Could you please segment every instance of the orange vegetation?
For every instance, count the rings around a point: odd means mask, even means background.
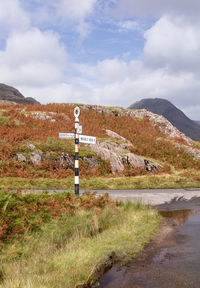
[[[8,122],[0,125],[0,177],[10,176],[29,177],[40,177],[61,178],[73,176],[73,171],[69,169],[65,169],[61,167],[57,167],[51,161],[44,161],[40,167],[35,167],[26,163],[19,163],[15,161],[13,155],[22,149],[22,145],[36,141],[46,142],[49,137],[53,137],[55,141],[59,141],[58,136],[58,132],[73,132],[74,128],[74,117],[73,113],[74,105],[66,104],[49,104],[47,105],[27,105],[29,106],[20,105],[0,106],[2,112],[2,116],[9,118]],[[188,154],[183,150],[178,148],[170,141],[165,141],[166,137],[156,126],[155,128],[147,118],[139,121],[128,116],[115,116],[113,113],[109,114],[102,114],[91,109],[82,109],[80,117],[80,124],[83,125],[83,134],[92,135],[102,138],[106,138],[105,129],[109,129],[130,140],[133,145],[132,152],[145,157],[159,160],[165,163],[164,170],[169,171],[169,165],[173,165],[175,168],[182,169],[193,168],[200,169],[200,161],[194,161],[192,156]],[[80,173],[84,176],[96,176],[105,175],[111,173],[110,166],[107,162],[104,162],[96,168],[90,169],[81,161]],[[36,111],[40,111],[46,113],[46,115],[51,115],[50,112],[57,113],[51,117],[57,121],[53,122],[47,120],[42,120],[34,119],[31,113]],[[144,173],[138,169],[131,171],[126,168],[125,175],[139,175]],[[158,141],[159,137],[163,141]]]

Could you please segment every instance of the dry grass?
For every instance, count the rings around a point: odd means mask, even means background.
[[[96,267],[104,262],[106,255],[110,254],[114,251],[121,260],[127,261],[133,258],[145,245],[157,230],[160,219],[156,212],[137,204],[135,205],[128,203],[115,210],[107,209],[99,216],[95,215],[90,212],[81,211],[73,218],[69,219],[64,223],[53,222],[44,226],[41,233],[28,238],[28,242],[23,245],[23,248],[17,258],[12,257],[9,261],[9,252],[1,262],[2,271],[1,272],[3,281],[0,285],[3,288],[39,288],[43,287],[48,288],[74,287],[79,284],[87,282],[93,283],[97,280],[93,277]],[[14,245],[10,248],[14,255],[19,247]],[[91,233],[91,224],[94,229],[95,233]],[[68,237],[64,236],[68,231]],[[73,226],[68,224],[73,222]]]

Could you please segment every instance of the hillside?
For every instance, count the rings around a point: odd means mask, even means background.
[[[117,107],[108,107],[85,105],[81,105],[80,123],[83,127],[83,134],[97,137],[97,145],[80,145],[80,174],[82,179],[95,179],[95,177],[109,177],[113,177],[145,175],[149,177],[153,173],[159,175],[172,174],[176,171],[177,175],[187,180],[190,170],[198,186],[200,163],[200,152],[198,143],[194,143],[174,127],[163,117],[146,111],[125,109]],[[0,148],[0,177],[20,177],[33,183],[33,179],[40,177],[44,179],[56,179],[71,179],[70,188],[73,184],[74,168],[74,140],[64,140],[58,138],[59,132],[74,132],[74,125],[73,104],[49,104],[47,105],[0,105],[0,133],[1,137]],[[142,184],[137,181],[137,187]]]
[[[129,109],[145,109],[152,112],[163,116],[167,119],[178,129],[193,140],[200,140],[200,126],[197,122],[190,119],[180,110],[170,102],[168,100],[156,98],[152,99],[148,98],[150,99],[142,99],[142,100],[135,103],[130,106]]]
[[[10,86],[3,84],[0,83],[0,99],[1,103],[3,100],[5,104],[5,101],[7,101],[20,104],[40,104],[39,102],[34,99],[30,97],[26,97],[26,98],[16,89]]]

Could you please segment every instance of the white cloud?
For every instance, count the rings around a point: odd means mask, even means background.
[[[21,7],[20,4],[19,0],[0,0],[0,18],[1,38],[14,29],[15,30],[22,30],[26,29],[29,25],[29,20],[27,15]]]
[[[118,24],[120,32],[126,32],[133,33],[141,30],[138,17],[160,17],[144,34],[146,43],[140,60],[123,60],[114,55],[112,59],[105,59],[94,65],[75,63],[69,63],[67,52],[56,33],[49,31],[43,32],[33,26],[37,24],[43,27],[59,27],[59,31],[70,28],[78,32],[82,38],[87,36],[91,28],[92,22],[89,16],[95,15],[99,0],[61,0],[53,1],[32,0],[28,2],[24,0],[0,0],[0,27],[10,33],[4,50],[0,50],[0,81],[16,87],[26,96],[34,97],[43,103],[52,102],[79,102],[95,104],[128,106],[141,98],[152,98],[159,97],[168,99],[181,108],[186,109],[192,119],[198,119],[197,112],[200,107],[199,95],[200,91],[199,75],[200,59],[199,61],[200,50],[199,21],[196,17],[199,13],[200,1],[194,0],[162,0],[141,1],[131,0],[116,0],[114,13],[120,17]],[[124,59],[131,59],[131,54],[124,55]],[[100,28],[102,19],[98,23]],[[116,23],[112,18],[111,23]],[[32,4],[33,10],[29,9]],[[19,3],[24,4],[22,8]]]
[[[65,18],[63,19],[69,20],[73,22],[80,22],[84,20],[88,15],[92,13],[97,0],[83,0],[85,1],[76,0],[70,1],[72,0],[61,0],[60,3],[58,10],[61,16]]]
[[[60,5],[57,6],[58,8],[57,12],[59,17],[60,16],[62,21],[68,21],[75,24],[77,32],[79,33],[82,39],[86,37],[89,33],[91,28],[89,24],[89,23],[86,22],[87,17],[92,14],[93,10],[94,12],[95,5],[97,2],[97,0],[83,0],[85,1],[76,0],[70,1],[72,0],[60,0]]]
[[[180,17],[174,18],[167,16],[163,16],[158,20],[152,28],[145,32],[144,36],[146,39],[146,43],[144,49],[144,53],[145,61],[154,68],[166,67],[166,68],[177,71],[183,70],[188,71],[193,71],[200,68],[200,60],[199,56],[200,52],[200,36],[199,32],[200,26],[198,25],[193,25],[185,23],[185,19]]]
[[[27,96],[34,97],[43,103],[52,102],[69,102],[95,104],[120,106],[127,107],[133,103],[143,98],[164,98],[169,100],[180,108],[185,110],[192,119],[199,119],[195,112],[200,108],[199,99],[200,84],[197,78],[193,74],[184,72],[180,74],[171,74],[163,69],[152,70],[145,66],[142,61],[134,61],[126,62],[116,58],[114,59],[108,59],[101,62],[94,66],[82,65],[76,65],[76,71],[81,72],[80,77],[73,77],[69,78],[68,84],[61,82],[54,83],[45,85],[40,87],[39,85],[34,86],[18,85],[17,87]]]
[[[89,33],[91,29],[90,23],[88,22],[88,18],[95,10],[95,6],[98,0],[82,0],[84,1],[76,0],[56,0],[58,1],[50,0],[47,1],[39,0],[35,4],[35,0],[30,0],[30,3],[26,4],[25,0],[22,0],[31,20],[33,25],[38,25],[51,26],[68,29],[69,27],[73,29],[78,32],[81,37],[82,38],[86,37]],[[33,8],[31,11],[31,6]]]
[[[126,20],[128,21],[121,21],[118,23],[119,29],[120,27],[119,32],[130,31],[137,31],[142,32],[143,30],[140,26],[138,22],[136,21]]]
[[[8,39],[6,43],[6,47],[4,51],[0,51],[0,74],[1,82],[10,83],[14,85],[24,85],[22,84],[31,85],[47,85],[50,83],[56,83],[62,80],[67,61],[67,54],[63,45],[59,41],[58,35],[52,32],[42,32],[37,29],[32,29],[22,33],[13,33]]]

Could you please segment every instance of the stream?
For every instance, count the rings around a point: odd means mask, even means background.
[[[126,266],[114,265],[102,278],[99,284],[98,288],[182,288],[200,288],[200,198],[195,197],[188,201],[181,199],[175,199],[168,203],[159,205],[155,207],[164,218],[170,223],[173,228],[173,232],[168,235],[161,241],[152,247],[147,247],[142,255],[137,257],[134,261]]]

